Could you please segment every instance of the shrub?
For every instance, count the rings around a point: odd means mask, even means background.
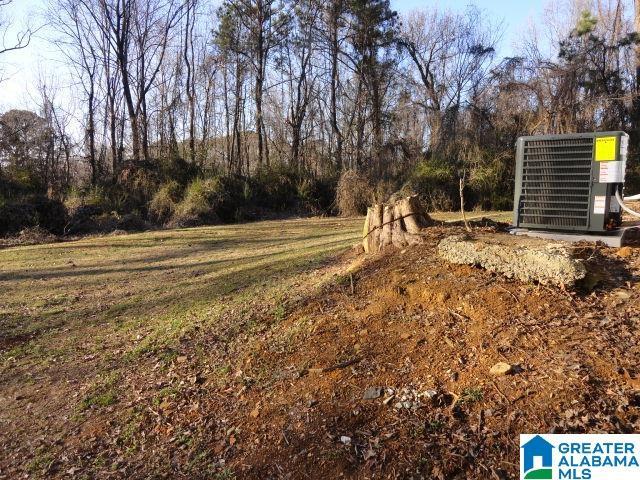
[[[444,189],[434,189],[428,193],[420,195],[421,201],[425,202],[428,211],[443,211],[447,212],[457,209],[451,194],[446,193]],[[458,200],[457,204],[461,203]]]
[[[166,226],[170,228],[186,228],[200,226],[205,224],[201,218],[195,215],[181,214],[176,214],[167,222]]]
[[[252,193],[251,204],[256,207],[276,211],[284,211],[294,207],[297,199],[296,191],[297,175],[291,168],[281,164],[277,164],[270,167],[261,167],[255,174],[251,180],[252,184]]]
[[[195,179],[187,188],[183,199],[177,206],[175,213],[177,217],[193,217],[200,218],[203,222],[210,221],[214,222],[218,220],[215,210],[219,192],[219,182],[215,179]]]
[[[33,227],[29,227],[24,229],[19,232],[18,236],[15,240],[16,244],[21,245],[32,245],[46,243],[51,243],[56,241],[57,237],[49,232],[50,231],[38,226]]]
[[[196,224],[214,224],[220,222],[228,223],[238,220],[238,212],[244,204],[244,187],[241,181],[230,177],[217,176],[209,179],[196,179],[187,187],[183,199],[176,207],[171,222],[171,226],[192,226]]]
[[[511,209],[513,204],[513,170],[504,160],[497,157],[488,162],[478,164],[472,168],[468,184],[470,191],[469,200],[472,200],[476,207],[486,210],[494,209],[505,210]]]
[[[109,213],[104,213],[91,218],[95,225],[94,229],[86,233],[108,233],[119,229],[118,224],[121,218],[114,212]]]
[[[38,223],[38,216],[36,210],[32,204],[24,203],[7,203],[2,207],[0,209],[0,235],[4,236],[18,233],[20,231],[26,228],[35,227]]]
[[[62,234],[67,217],[65,208],[59,201],[50,199],[44,196],[32,196],[16,202],[6,202],[0,206],[0,236],[15,234],[24,229],[36,227],[40,227],[54,234]]]
[[[91,205],[82,205],[72,210],[69,221],[65,228],[65,234],[87,234],[95,232],[102,231],[102,226],[98,220],[98,216],[103,215],[101,208]]]
[[[159,178],[165,181],[176,181],[180,186],[185,186],[198,177],[202,173],[200,168],[195,164],[188,162],[181,158],[173,158],[169,159],[163,159],[159,160]]]
[[[143,220],[141,216],[137,212],[132,212],[124,215],[118,219],[116,226],[116,230],[133,231],[143,231],[149,229],[149,224]]]
[[[296,187],[296,196],[299,203],[299,207],[302,211],[317,215],[330,213],[335,195],[335,181],[330,180],[324,180],[308,177],[299,180]]]
[[[161,183],[161,177],[158,166],[155,162],[146,163],[142,162],[139,164],[130,164],[123,168],[118,177],[117,185],[111,189],[112,207],[111,209],[120,213],[127,213],[135,210],[144,211]]]
[[[410,176],[408,187],[419,195],[429,210],[450,210],[455,207],[455,203],[458,198],[458,186],[456,174],[453,165],[449,164],[442,160],[436,158],[420,161],[416,166]]]
[[[59,235],[63,233],[65,225],[67,221],[67,210],[62,202],[42,196],[34,197],[33,203],[38,219],[38,226],[54,234]]]
[[[161,186],[159,190],[154,195],[149,204],[148,211],[150,220],[159,224],[164,224],[172,217],[180,200],[182,189],[177,181],[169,181]]]
[[[366,214],[367,208],[373,200],[374,193],[372,188],[366,177],[354,170],[346,170],[341,175],[338,181],[336,192],[336,203],[340,216],[353,216]]]
[[[630,195],[640,193],[640,166],[634,165],[636,161],[631,164],[628,163],[626,175],[625,180],[625,194]]]
[[[388,201],[392,194],[396,191],[396,187],[394,182],[390,180],[379,180],[376,184],[374,191],[374,203],[384,203]]]
[[[84,188],[72,188],[67,194],[64,203],[72,216],[79,207],[91,207],[99,212],[109,211],[112,210],[112,202],[109,197],[107,190],[101,186],[92,186]]]
[[[44,192],[46,188],[42,183],[38,175],[30,169],[24,168],[19,168],[12,165],[7,169],[0,172],[0,192],[9,198],[17,198]]]

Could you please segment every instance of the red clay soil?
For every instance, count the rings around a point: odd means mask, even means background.
[[[433,227],[426,244],[365,259],[351,254],[339,259],[346,266],[354,261],[363,263],[353,274],[345,273],[318,295],[292,302],[280,319],[257,313],[249,332],[228,343],[225,332],[200,332],[182,340],[179,351],[165,367],[156,355],[147,358],[121,382],[129,397],[108,409],[89,415],[77,431],[60,436],[54,455],[64,455],[64,467],[52,460],[43,476],[101,478],[384,478],[487,479],[518,478],[519,433],[554,432],[628,433],[640,431],[639,327],[638,274],[640,267],[640,249],[585,246],[581,249],[592,273],[584,284],[573,291],[519,283],[473,267],[450,265],[438,259],[434,251],[439,239],[461,229]],[[512,374],[495,376],[488,372],[498,361],[514,365]],[[219,369],[225,360],[229,369]]]

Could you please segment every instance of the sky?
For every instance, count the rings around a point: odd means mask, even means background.
[[[61,63],[61,54],[42,37],[52,34],[42,30],[26,49],[7,53],[2,56],[0,70],[4,73],[0,85],[0,112],[13,108],[34,108],[38,79],[58,76],[57,82],[73,87],[73,79]],[[512,54],[514,44],[520,36],[520,32],[525,31],[532,20],[542,15],[547,0],[391,0],[392,6],[402,15],[409,15],[412,10],[436,5],[443,10],[462,11],[471,3],[483,10],[491,22],[502,25],[503,35],[497,52],[500,58]],[[16,28],[23,28],[27,23],[35,26],[43,24],[42,12],[50,0],[14,0],[7,13],[13,20]]]
[[[444,0],[437,1],[425,0],[391,0],[392,6],[401,14],[407,14],[416,9],[424,8],[431,5],[437,5],[440,10],[462,11],[469,5],[478,6],[492,23],[501,23],[504,31],[501,43],[497,49],[500,56],[509,56],[513,51],[513,43],[517,41],[521,32],[527,29],[530,22],[541,16],[548,0]]]

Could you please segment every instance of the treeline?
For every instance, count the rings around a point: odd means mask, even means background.
[[[147,223],[181,225],[262,218],[291,211],[320,214],[355,213],[372,200],[382,200],[398,190],[418,192],[431,209],[458,208],[460,180],[464,183],[467,207],[510,209],[513,185],[514,143],[519,135],[621,129],[635,134],[640,116],[637,73],[640,60],[632,3],[619,1],[565,2],[563,13],[549,14],[547,25],[522,35],[515,57],[497,58],[501,29],[475,6],[457,13],[428,7],[401,18],[386,0],[226,0],[219,6],[208,0],[51,0],[47,13],[51,42],[57,45],[71,70],[71,94],[44,80],[39,85],[39,111],[8,111],[0,119],[0,233],[11,233],[26,224],[56,224],[58,232],[117,228]],[[630,167],[634,170],[637,138],[634,134]],[[52,223],[53,210],[62,218]]]

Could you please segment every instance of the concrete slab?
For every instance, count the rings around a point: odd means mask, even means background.
[[[485,269],[527,282],[538,282],[544,284],[571,286],[586,276],[586,268],[582,260],[574,256],[574,249],[569,243],[559,242],[549,242],[548,240],[521,236],[501,234],[460,235],[448,237],[440,241],[438,248],[438,256],[451,263],[480,266]]]
[[[534,230],[514,227],[508,232],[514,235],[538,238],[550,240],[571,242],[572,243],[585,241],[594,243],[601,242],[610,247],[618,248],[627,244],[640,241],[640,224],[626,226],[607,234],[574,233],[561,232],[541,230]]]

